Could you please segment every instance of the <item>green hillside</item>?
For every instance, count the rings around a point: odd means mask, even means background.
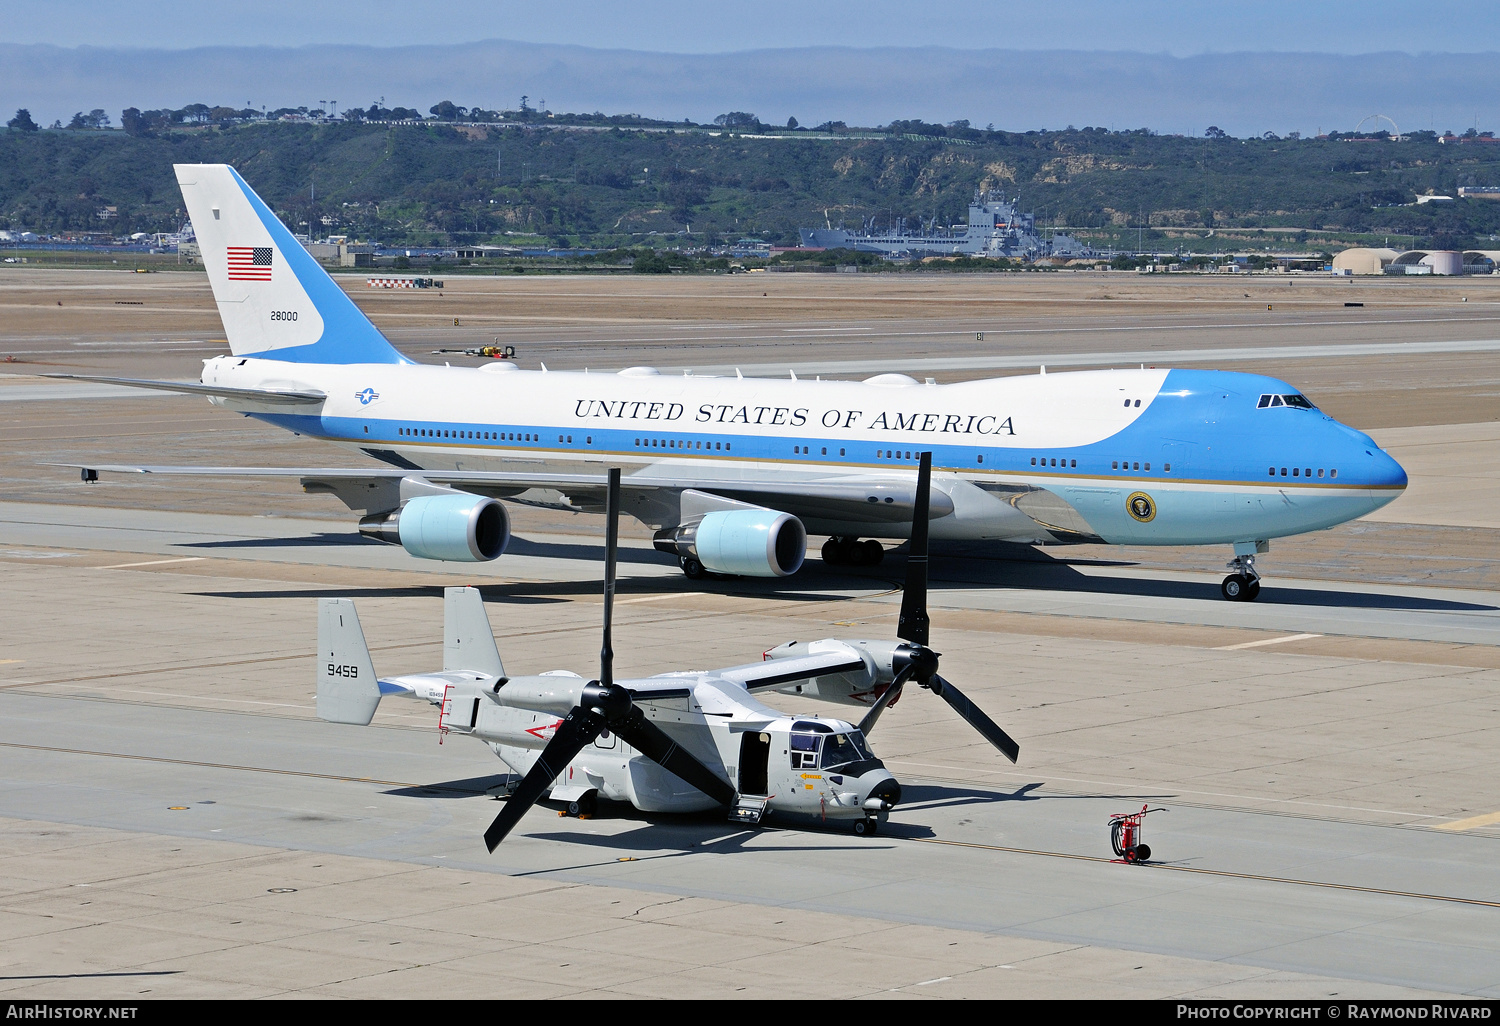
[[[1090,129],[1018,134],[961,129],[935,135],[911,132],[821,138],[712,135],[704,131],[578,130],[427,123],[406,125],[273,123],[170,129],[150,136],[98,130],[0,131],[0,226],[46,232],[87,229],[121,231],[176,229],[183,215],[170,166],[175,162],[231,162],[286,220],[320,235],[335,232],[412,245],[539,240],[570,246],[675,245],[689,224],[695,244],[751,236],[791,244],[796,228],[830,222],[856,228],[865,218],[962,222],[972,190],[981,185],[1017,194],[1043,225],[1072,226],[1104,243],[1211,248],[1250,229],[1306,229],[1272,235],[1282,242],[1317,246],[1358,233],[1427,245],[1484,245],[1500,230],[1500,202],[1475,200],[1407,207],[1419,193],[1500,184],[1500,146],[1479,140],[1442,144],[1428,132],[1403,142],[1288,139],[1198,139]]]

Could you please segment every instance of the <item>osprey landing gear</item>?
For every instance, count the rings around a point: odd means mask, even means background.
[[[1259,595],[1261,586],[1260,577],[1254,566],[1256,554],[1269,552],[1269,543],[1263,542],[1235,543],[1235,557],[1225,565],[1231,572],[1221,583],[1221,593],[1227,601],[1254,601]]]

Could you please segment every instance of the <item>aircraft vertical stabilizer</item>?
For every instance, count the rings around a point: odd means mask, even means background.
[[[320,718],[333,722],[368,725],[376,711],[381,695],[370,654],[352,601],[347,599],[326,599],[319,599],[317,675],[317,712]]]
[[[462,670],[474,671],[498,678],[506,676],[479,590],[471,587],[445,589],[444,615],[445,619],[443,667],[445,671]]]
[[[413,362],[398,353],[230,165],[220,164],[174,166],[233,355],[306,363],[348,364]]]

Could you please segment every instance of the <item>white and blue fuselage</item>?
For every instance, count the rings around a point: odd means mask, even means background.
[[[283,428],[360,449],[398,466],[449,471],[579,470],[605,463],[625,467],[628,481],[759,482],[764,487],[913,474],[920,451],[933,452],[934,487],[952,498],[953,511],[931,521],[935,538],[1174,545],[1247,542],[1323,529],[1362,516],[1392,501],[1406,485],[1406,473],[1372,439],[1311,407],[1289,384],[1270,377],[1230,372],[1179,370],[1103,370],[1007,377],[941,385],[888,374],[860,382],[663,376],[642,367],[616,373],[531,372],[499,361],[476,369],[403,364],[316,364],[222,357],[206,363],[203,382],[241,388],[314,388],[328,395],[317,413],[267,409],[252,414]],[[802,514],[811,533],[845,533],[849,518],[834,510],[825,522]],[[864,536],[905,538],[906,524],[858,525]]]

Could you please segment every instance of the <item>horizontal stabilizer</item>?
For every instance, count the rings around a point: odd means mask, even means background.
[[[333,722],[367,725],[372,719],[380,700],[381,692],[354,605],[350,599],[319,599],[317,678],[317,712],[320,718]]]
[[[198,383],[88,375],[64,374],[47,374],[43,377],[77,380],[215,397],[245,400],[277,405],[320,405],[326,398],[325,393],[315,390],[271,390],[239,388]]]

